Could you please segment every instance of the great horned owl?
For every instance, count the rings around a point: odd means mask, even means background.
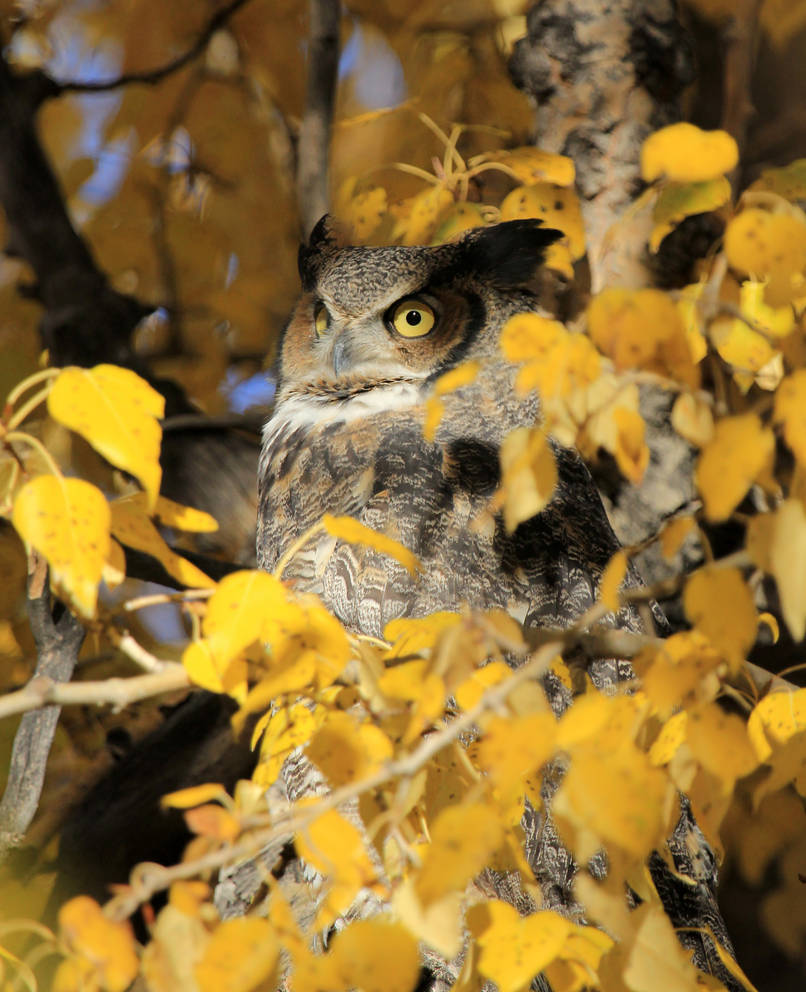
[[[285,551],[326,513],[349,515],[406,545],[423,563],[422,573],[413,578],[389,556],[326,536],[317,537],[295,555],[283,574],[298,590],[313,592],[352,631],[380,638],[388,621],[446,610],[502,608],[527,626],[568,625],[594,603],[602,571],[618,545],[588,471],[575,452],[554,445],[559,480],[549,506],[509,534],[490,502],[500,483],[499,448],[512,429],[535,424],[540,400],[514,390],[515,369],[502,358],[498,340],[505,321],[516,312],[539,308],[532,284],[547,249],[561,234],[526,219],[473,230],[458,242],[434,247],[342,247],[324,218],[299,253],[303,293],[283,334],[275,410],[266,427],[259,470],[258,563],[271,571]],[[714,861],[684,802],[680,823],[669,843],[678,876],[674,876],[659,856],[651,870],[677,927],[708,927],[728,942],[714,899]],[[573,903],[574,862],[559,842],[550,819],[527,808],[524,823],[528,859],[543,892],[544,906],[568,911]],[[432,441],[424,437],[428,400],[439,376],[471,358],[482,366],[475,380],[444,397],[444,412]],[[595,661],[589,671],[601,689],[631,675],[629,664]],[[286,770],[288,791],[294,799],[307,772],[305,762]],[[702,967],[722,973],[713,948],[702,943],[697,956]],[[560,712],[570,701],[559,685],[546,684],[553,707]],[[492,879],[498,893],[525,908],[503,878]],[[626,611],[615,622],[633,626],[637,619]]]
[[[515,427],[533,425],[539,413],[536,395],[520,396],[514,389],[515,370],[499,353],[499,333],[513,313],[535,308],[535,297],[528,289],[547,247],[562,235],[533,221],[515,221],[473,231],[458,243],[435,247],[339,247],[322,221],[299,256],[304,291],[283,336],[275,411],[265,430],[259,473],[258,563],[270,571],[287,547],[326,513],[347,514],[407,545],[423,561],[423,575],[414,579],[385,555],[326,538],[295,557],[285,574],[299,588],[318,593],[329,609],[352,630],[379,637],[390,620],[448,609],[502,607],[527,625],[567,625],[594,601],[598,576],[618,546],[584,465],[573,452],[557,448],[559,479],[556,497],[546,511],[509,534],[488,506],[499,484],[499,448],[504,437]],[[468,359],[479,359],[483,368],[474,382],[445,397],[445,411],[433,442],[423,440],[426,402],[439,375]]]

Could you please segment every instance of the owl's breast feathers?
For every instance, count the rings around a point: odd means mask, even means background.
[[[413,579],[396,561],[367,547],[351,545],[326,536],[315,540],[292,560],[284,574],[298,589],[318,593],[328,608],[353,630],[380,637],[387,622],[401,616],[422,616],[438,610],[504,608],[526,624],[567,624],[594,602],[596,581],[617,545],[588,471],[573,452],[556,448],[559,482],[550,506],[509,535],[489,504],[500,483],[499,448],[504,436],[515,427],[534,425],[539,409],[535,396],[520,397],[513,388],[515,370],[505,362],[487,361],[475,381],[444,398],[445,410],[434,441],[425,441],[423,431],[430,388],[424,381],[383,381],[341,397],[314,389],[283,394],[265,432],[259,482],[258,556],[261,567],[271,570],[288,546],[327,513],[348,515],[406,545],[422,562],[422,571]]]

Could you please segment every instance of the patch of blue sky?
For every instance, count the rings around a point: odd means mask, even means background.
[[[243,413],[253,407],[267,406],[273,401],[276,388],[276,382],[269,372],[261,371],[245,378],[234,368],[229,368],[224,380],[219,388],[221,392],[226,398],[230,410],[235,413]]]

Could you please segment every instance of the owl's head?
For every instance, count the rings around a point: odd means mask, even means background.
[[[542,227],[540,220],[517,220],[471,231],[457,242],[433,247],[346,247],[341,244],[327,216],[316,225],[308,244],[300,248],[299,263],[303,292],[282,339],[278,400],[289,394],[341,401],[358,394],[403,384],[415,385],[437,376],[465,359],[496,355],[501,326],[512,313],[533,307],[536,299],[528,287],[544,259],[545,249],[562,236],[561,232]]]

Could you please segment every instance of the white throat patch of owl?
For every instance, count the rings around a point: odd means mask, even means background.
[[[335,423],[348,423],[379,413],[411,408],[423,401],[422,384],[429,374],[424,372],[421,376],[394,381],[361,391],[352,392],[342,398],[334,398],[332,393],[328,394],[304,391],[295,391],[278,402],[272,416],[264,427],[263,440],[264,450],[275,445],[298,429],[307,430],[312,427]]]

